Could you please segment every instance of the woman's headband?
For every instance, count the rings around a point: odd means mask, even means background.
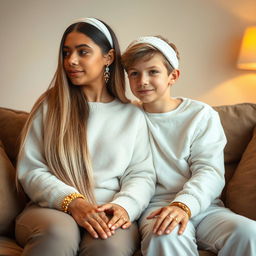
[[[113,48],[113,41],[110,33],[107,27],[100,21],[94,18],[80,18],[82,19],[75,20],[74,23],[81,22],[87,23],[91,25],[92,25],[98,29],[105,35],[109,42],[112,48]]]
[[[128,49],[135,45],[145,43],[145,44],[149,44],[153,46],[159,50],[165,57],[171,65],[173,68],[178,69],[179,65],[179,61],[177,57],[176,53],[172,47],[167,43],[161,39],[157,37],[151,36],[146,36],[144,37],[140,37],[136,40],[131,43],[128,47]]]

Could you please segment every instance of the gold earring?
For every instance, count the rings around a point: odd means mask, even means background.
[[[106,82],[106,85],[109,80],[110,76],[109,65],[107,64],[105,68],[104,74],[105,84]]]

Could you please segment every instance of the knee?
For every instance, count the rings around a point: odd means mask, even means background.
[[[150,238],[149,243],[156,245],[158,244],[159,245],[167,243],[172,243],[172,241],[174,241],[176,236],[172,233],[171,233],[167,235],[161,235],[161,236],[153,234],[152,234]]]
[[[177,232],[177,228],[170,233],[171,234],[157,235],[152,232],[150,232],[144,233],[143,237],[142,242],[143,245],[148,247],[149,245],[160,246],[160,248],[162,244],[164,244],[168,243],[169,244],[176,243],[177,241],[180,237]]]
[[[172,251],[173,255],[196,255],[197,250],[195,242],[193,242],[193,237],[192,239],[188,237],[184,234],[179,236],[176,229],[169,234],[163,235],[158,236],[160,235],[151,234],[150,238],[147,240],[142,241],[142,243],[141,250],[143,255],[165,255],[168,251]]]
[[[67,245],[71,243],[75,243],[79,244],[80,237],[80,233],[78,225],[74,221],[71,217],[69,221],[64,220],[64,222],[60,217],[58,220],[54,219],[41,219],[41,221],[35,218],[29,222],[28,220],[21,222],[20,221],[16,222],[16,226],[15,233],[17,241],[23,246],[30,240],[33,239],[44,241],[62,241],[67,244]]]
[[[76,245],[78,246],[80,239],[80,232],[77,224],[76,223],[72,223],[68,225],[65,225],[68,223],[63,223],[57,222],[55,223],[50,223],[47,225],[38,230],[37,235],[42,236],[54,241],[60,241],[63,243],[61,244],[70,245],[68,244]]]
[[[112,240],[109,239],[105,240],[104,241],[101,245],[101,253],[103,253],[99,255],[114,255],[114,252],[118,252],[119,250],[121,252],[121,246],[123,246],[119,244]],[[123,254],[119,254],[121,255]]]
[[[232,232],[233,236],[238,238],[241,239],[250,241],[251,240],[255,240],[256,242],[256,222],[249,219],[244,218],[239,222],[237,222],[233,224],[232,228]]]
[[[24,255],[75,255],[79,248],[80,236],[80,232],[78,226],[75,222],[71,224],[67,222],[55,221],[43,221],[40,223],[37,222],[37,225],[18,225],[16,232],[18,239],[17,241],[24,247]]]
[[[86,245],[86,246],[83,250],[80,246],[80,251],[79,256],[85,255],[89,256],[90,255],[94,256],[93,255],[116,256],[122,256],[129,255],[131,254],[127,254],[123,251],[122,244],[120,244],[109,238],[105,240],[99,240],[96,242],[91,243]]]

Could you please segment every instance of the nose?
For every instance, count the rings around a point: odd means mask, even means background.
[[[78,57],[76,53],[75,52],[71,54],[69,58],[69,63],[71,66],[75,66],[78,65]]]
[[[146,74],[141,74],[139,81],[140,85],[140,86],[144,87],[149,84],[148,77]]]

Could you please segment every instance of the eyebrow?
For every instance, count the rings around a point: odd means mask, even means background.
[[[146,69],[149,69],[158,68],[160,67],[153,65],[155,66],[151,66]]]
[[[81,44],[74,47],[77,49],[83,47],[91,48],[89,45],[85,44]],[[63,48],[67,49],[71,49],[70,48],[69,46],[65,46],[64,44]]]
[[[151,67],[147,67],[146,69],[150,69],[159,68],[158,66],[149,66]],[[132,67],[127,70],[138,70],[136,68]]]

